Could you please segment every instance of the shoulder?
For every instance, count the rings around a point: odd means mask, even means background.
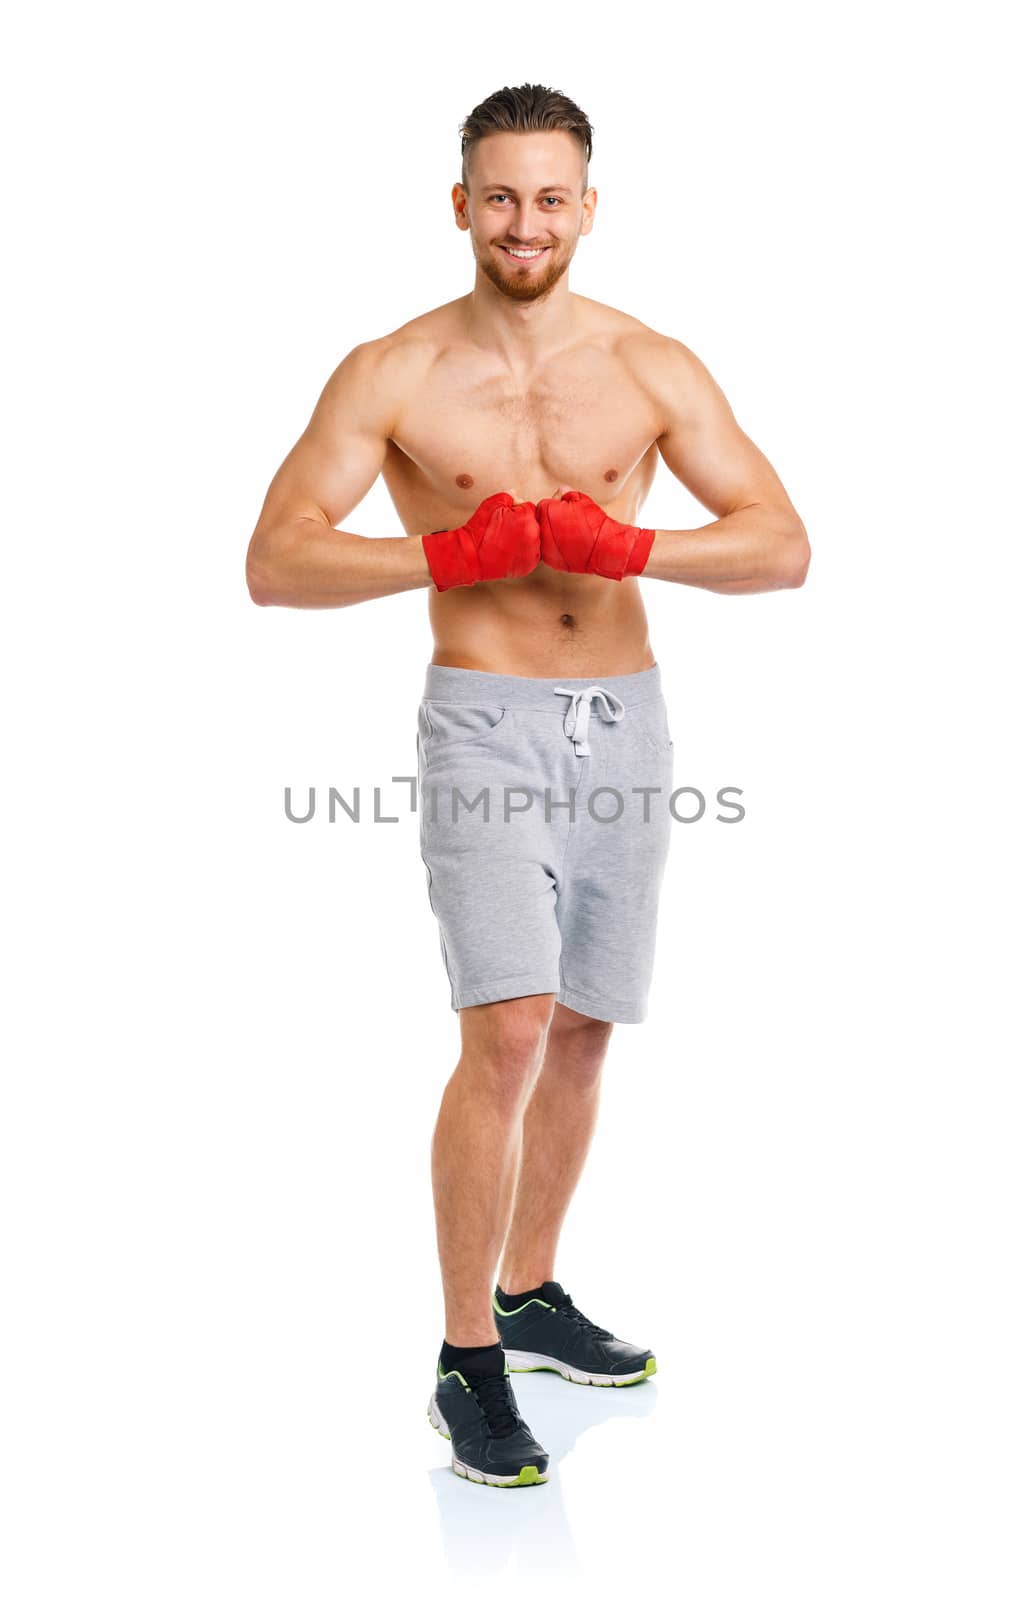
[[[636,382],[640,384],[660,410],[665,430],[680,423],[693,420],[709,411],[726,404],[722,391],[704,363],[692,349],[679,339],[643,326],[621,341],[620,354]]]
[[[419,385],[445,344],[445,321],[440,314],[448,309],[442,306],[437,312],[428,312],[389,332],[366,340],[354,346],[337,365],[326,382],[321,404],[345,409],[356,405],[361,413],[390,433],[408,397]]]
[[[366,360],[375,362],[380,371],[390,370],[394,372],[426,364],[435,359],[459,332],[461,325],[459,314],[461,302],[454,301],[418,315],[386,334],[356,347],[366,353]]]
[[[689,386],[693,388],[708,375],[704,365],[690,348],[679,339],[656,330],[636,317],[617,308],[579,297],[594,333],[603,337],[616,358],[624,364],[635,381],[651,392],[665,397]]]
[[[678,383],[696,380],[702,364],[692,350],[680,340],[640,324],[637,328],[627,331],[620,341],[620,354],[633,370],[636,377],[652,385],[676,387]]]

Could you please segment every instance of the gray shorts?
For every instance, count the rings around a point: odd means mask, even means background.
[[[532,994],[552,993],[569,1008],[606,1022],[644,1022],[654,959],[659,894],[670,842],[673,750],[658,664],[638,673],[600,678],[527,678],[429,664],[418,718],[420,846],[454,1009]]]

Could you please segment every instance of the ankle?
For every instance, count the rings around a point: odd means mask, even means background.
[[[488,1329],[479,1327],[459,1326],[456,1322],[452,1324],[453,1334],[449,1331],[445,1332],[446,1343],[456,1348],[473,1348],[488,1347],[499,1341],[499,1335],[494,1321]]]
[[[510,1297],[535,1288],[541,1287],[543,1283],[554,1280],[554,1270],[552,1265],[549,1269],[531,1273],[515,1271],[500,1275],[496,1287]]]

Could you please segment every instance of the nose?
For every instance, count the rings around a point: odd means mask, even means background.
[[[510,237],[524,248],[545,243],[548,237],[545,231],[545,218],[541,209],[523,201],[518,203],[515,209],[513,227]]]

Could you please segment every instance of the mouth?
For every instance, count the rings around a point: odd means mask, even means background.
[[[549,252],[550,246],[519,251],[502,245],[498,247],[509,259],[517,264],[527,265],[534,261],[541,260]]]

